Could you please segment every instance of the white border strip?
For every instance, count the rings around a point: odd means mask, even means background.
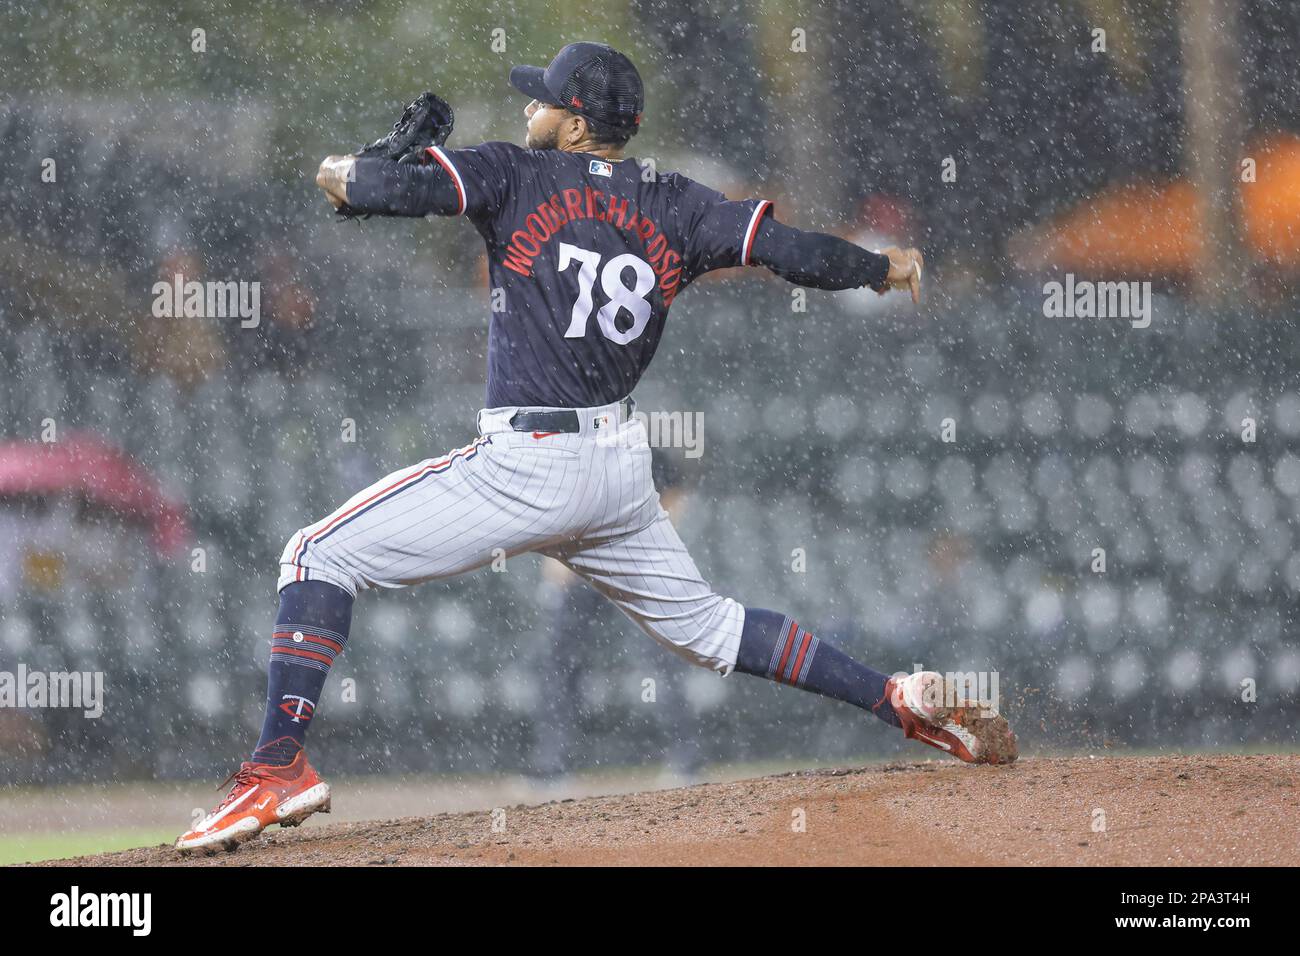
[[[759,223],[767,208],[773,204],[767,200],[760,200],[745,231],[742,247],[741,265],[749,265],[751,247]]]
[[[456,215],[463,215],[467,207],[467,196],[463,180],[454,165],[440,147],[431,145],[426,149],[429,153],[433,154],[451,175],[458,192],[460,205]]]

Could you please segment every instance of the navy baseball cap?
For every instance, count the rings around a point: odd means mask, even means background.
[[[517,90],[541,102],[561,106],[575,113],[618,128],[634,132],[639,125],[644,107],[644,92],[640,76],[628,58],[607,45],[590,42],[579,42],[566,45],[545,69],[535,66],[514,66],[510,74],[510,81]]]

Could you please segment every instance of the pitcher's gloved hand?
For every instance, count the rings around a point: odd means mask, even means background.
[[[357,157],[378,157],[401,163],[422,164],[427,161],[426,149],[431,145],[442,146],[454,129],[454,112],[448,104],[434,93],[426,91],[406,107],[401,116],[387,135],[363,147],[350,157],[330,156],[322,163],[317,176],[317,184],[326,190],[327,197],[340,217],[353,218],[361,214],[347,205],[346,184],[353,178],[353,164],[347,161]]]
[[[355,156],[378,156],[396,161],[421,162],[426,148],[431,145],[443,145],[454,128],[454,114],[450,106],[434,93],[426,91],[405,108],[401,116],[387,135],[360,149]]]

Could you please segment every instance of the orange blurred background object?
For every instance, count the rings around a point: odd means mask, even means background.
[[[1100,270],[1119,275],[1188,275],[1200,259],[1204,231],[1201,225],[1201,212],[1194,186],[1183,179],[1164,185],[1133,184],[1111,188],[1051,222],[1028,227],[1013,237],[1010,247],[1014,259],[1023,269],[1036,270],[1052,267],[1077,271]],[[1254,181],[1239,182],[1243,239],[1254,261],[1289,270],[1300,267],[1300,137],[1276,136],[1260,142],[1242,158],[1255,160]]]

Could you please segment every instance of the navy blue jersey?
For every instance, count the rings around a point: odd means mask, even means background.
[[[766,200],[731,201],[720,193],[673,172],[644,177],[639,160],[604,161],[589,154],[525,149],[506,142],[488,142],[474,148],[429,150],[455,182],[460,208],[486,240],[492,296],[488,357],[487,406],[591,407],[609,403],[628,396],[655,355],[672,301],[694,278],[714,269],[747,264],[760,221],[772,205]]]

